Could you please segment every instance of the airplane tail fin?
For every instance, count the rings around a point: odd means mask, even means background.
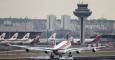
[[[17,39],[18,35],[18,33],[16,33],[9,39],[13,40]]]
[[[91,43],[99,41],[102,36],[103,35],[97,35],[93,41]]]
[[[4,38],[6,34],[7,33],[2,33],[0,37],[1,40],[4,39]]]
[[[33,39],[33,41],[31,43],[32,45],[37,43],[40,42],[39,38],[41,37],[38,35]]]
[[[22,39],[23,40],[27,40],[29,38],[30,34],[31,33],[27,33]]]
[[[51,41],[51,43],[52,47],[56,46],[56,33],[54,33],[47,39]]]
[[[55,40],[56,36],[56,33],[54,33],[47,39],[50,40]]]

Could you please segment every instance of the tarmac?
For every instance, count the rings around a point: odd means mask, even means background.
[[[94,53],[90,51],[81,52],[80,54],[73,53],[73,57],[67,57],[67,54],[62,57],[63,58],[58,58],[58,56],[53,59],[50,59],[48,55],[43,52],[35,51],[25,52],[25,50],[21,49],[22,50],[18,50],[4,51],[0,51],[0,60],[115,60],[115,49],[106,49],[105,51],[105,49],[102,51],[98,51],[95,53]]]
[[[115,60],[115,56],[100,56],[102,57],[99,56],[97,57],[79,57],[67,58],[56,58],[52,59],[46,58],[35,57],[31,58],[25,58],[13,59],[0,59],[1,60]]]
[[[59,58],[58,56],[53,59],[50,59],[48,55],[45,55],[45,56],[36,56],[37,53],[36,52],[33,52],[33,53],[31,52],[31,53],[25,53],[21,51],[18,51],[18,52],[17,51],[13,51],[14,53],[12,53],[12,51],[9,52],[7,52],[7,55],[6,52],[2,52],[2,53],[0,53],[1,55],[0,54],[1,57],[0,60],[115,60],[115,55],[112,56],[80,56],[80,55],[77,55],[72,57],[63,56],[62,58]],[[3,59],[2,57],[4,57]],[[19,53],[21,53],[19,54]],[[97,54],[99,54],[97,53]],[[33,55],[35,55],[33,56]],[[16,56],[18,56],[16,57]],[[12,57],[10,58],[10,57]],[[17,52],[17,53],[16,52]],[[22,52],[22,53],[21,52]],[[88,52],[89,53],[89,52]],[[5,53],[5,54],[4,54]],[[36,54],[35,53],[36,53]],[[83,53],[84,54],[84,53]],[[6,55],[5,54],[6,54]],[[28,56],[27,55],[28,55]],[[15,58],[16,57],[16,58]],[[18,58],[17,58],[18,57]]]

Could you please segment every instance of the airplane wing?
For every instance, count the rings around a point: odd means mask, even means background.
[[[9,46],[22,48],[30,50],[38,51],[42,51],[45,52],[43,51],[52,52],[53,48],[41,47],[34,47],[28,46],[24,45],[26,46],[18,45],[13,45],[9,44]]]
[[[67,49],[67,51],[72,52],[77,52],[75,51],[81,52],[82,51],[91,50],[91,48],[86,47],[88,48],[84,47],[80,47],[78,48],[71,48]]]
[[[73,51],[84,51],[93,49],[94,48],[86,47],[79,47],[77,48],[69,48]]]
[[[99,47],[80,47],[74,48],[62,49],[57,49],[55,50],[62,51],[65,53],[70,52],[76,52],[80,53],[82,51],[89,51],[96,52],[99,48],[100,50],[101,46]],[[38,51],[46,52],[44,51],[49,52],[54,52],[52,51],[56,49],[55,48],[51,48],[49,47],[50,48],[46,47],[40,47],[36,46],[38,47],[28,46],[17,45],[13,45],[9,44],[9,46],[18,47],[30,50],[31,52],[31,50]]]
[[[82,47],[72,48],[66,49],[66,52],[76,52],[80,53],[82,51],[90,51],[94,52],[101,49],[102,48],[106,46],[101,46],[99,47]]]

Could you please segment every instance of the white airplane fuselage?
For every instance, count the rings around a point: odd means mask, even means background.
[[[84,43],[92,42],[94,39],[84,39]],[[73,39],[73,42],[76,43],[82,41],[79,39]]]

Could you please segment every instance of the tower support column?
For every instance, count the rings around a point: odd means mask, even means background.
[[[84,32],[85,30],[84,25],[85,27],[83,19],[84,21],[84,18],[82,17],[78,19],[80,19],[80,27],[81,25],[80,30],[81,30],[80,33],[80,39],[81,39],[80,43],[82,43],[83,45],[85,37]]]

